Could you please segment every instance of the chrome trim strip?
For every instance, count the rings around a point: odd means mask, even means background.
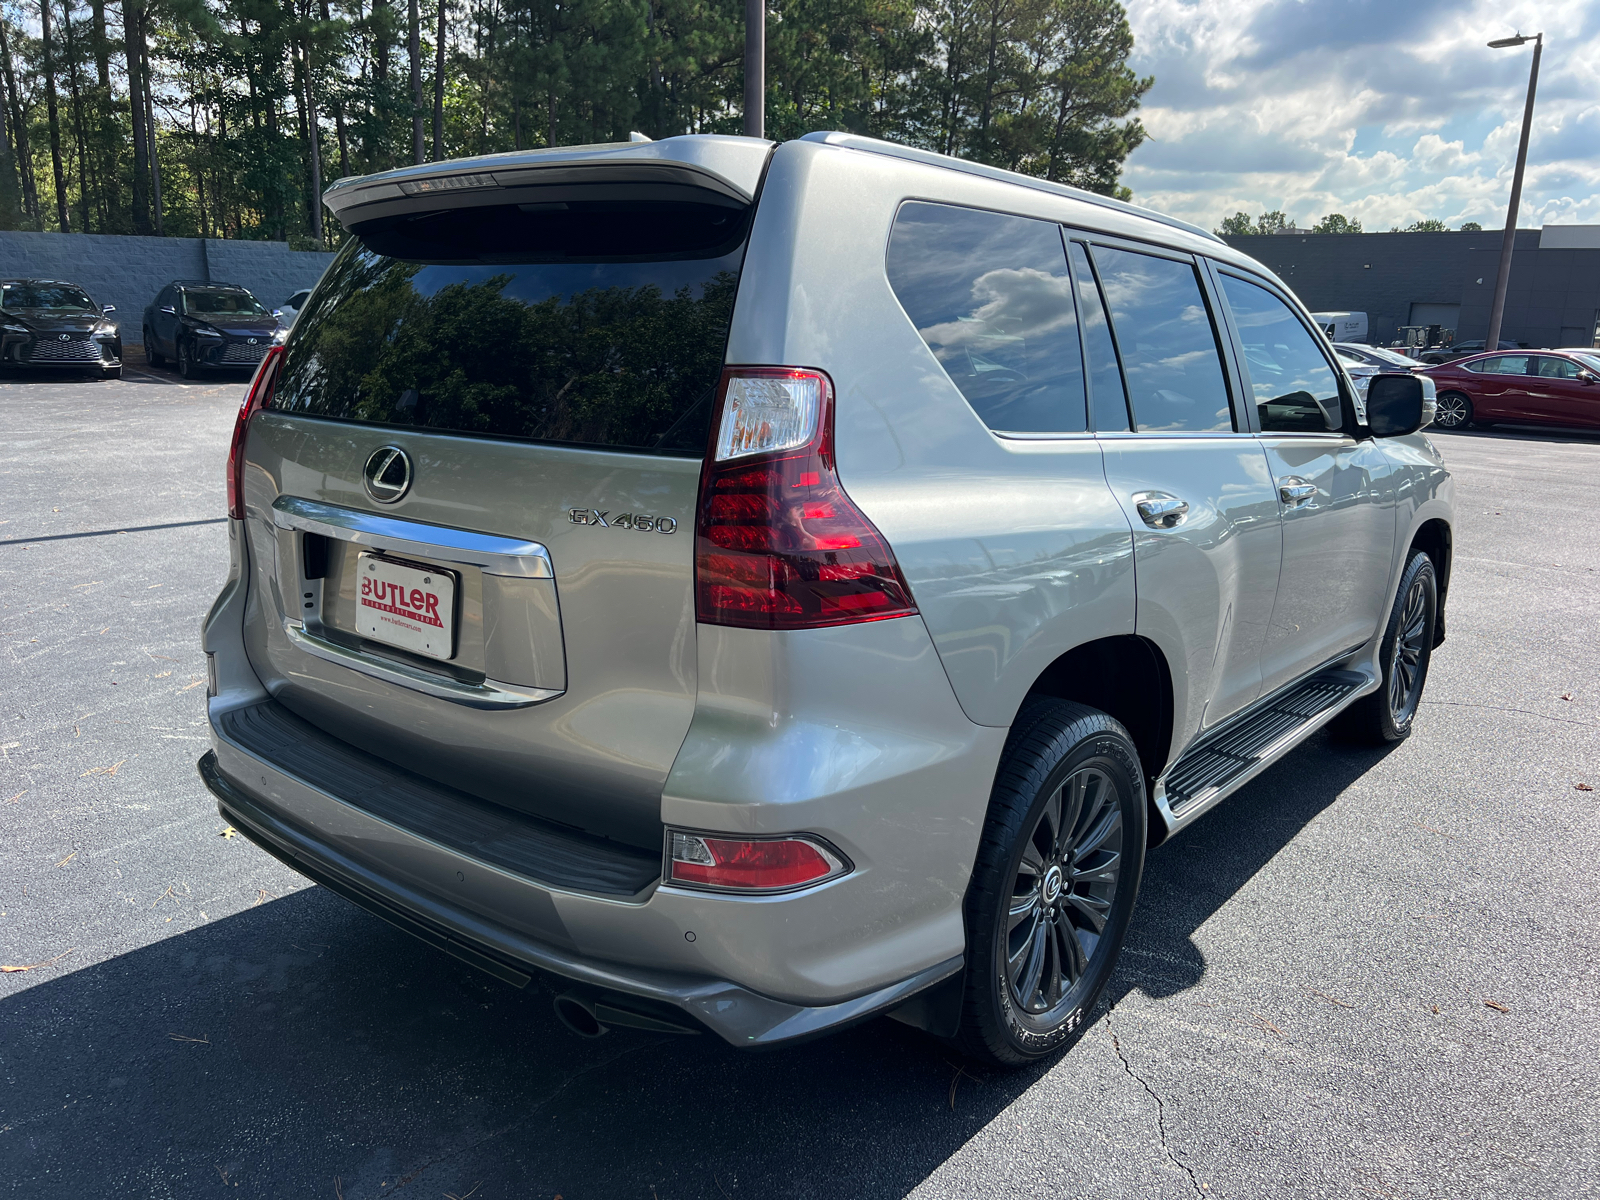
[[[391,660],[381,660],[333,642],[310,632],[299,621],[287,620],[284,627],[290,640],[300,650],[329,662],[438,698],[476,708],[500,710],[528,707],[564,695],[564,689],[545,689],[486,680],[481,684],[466,683]]]
[[[1176,815],[1166,795],[1165,778],[1182,760],[1182,755],[1172,762],[1154,786],[1152,797],[1165,824],[1169,838],[1190,825],[1217,804],[1242,788],[1330,722],[1352,704],[1378,689],[1382,680],[1365,664],[1351,664],[1342,668],[1365,676],[1367,681],[1352,691],[1345,699],[1300,725],[1289,730],[1262,750],[1254,762],[1240,774],[1207,793],[1202,793],[1185,804],[1181,813]],[[1271,694],[1276,697],[1329,667],[1325,665],[1317,671],[1294,681]],[[1248,716],[1272,696],[1259,701],[1229,720],[1228,725]]]
[[[280,494],[273,504],[273,520],[276,528],[313,533],[381,551],[474,566],[489,575],[528,578],[555,578],[548,550],[539,543],[421,523]]]

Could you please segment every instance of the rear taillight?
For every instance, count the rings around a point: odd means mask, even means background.
[[[822,372],[776,367],[734,367],[726,369],[718,392],[711,451],[702,475],[696,526],[697,619],[702,623],[765,629],[802,629],[900,617],[917,612],[910,591],[885,540],[844,492],[834,468],[832,386]]]
[[[271,401],[285,351],[281,345],[269,348],[252,380],[249,390],[236,418],[227,464],[227,499],[229,516],[236,520],[244,520],[243,477],[245,443],[250,419]]]
[[[821,882],[845,873],[848,868],[841,856],[813,839],[796,837],[748,840],[670,831],[667,882],[685,886],[747,892],[787,890]]]

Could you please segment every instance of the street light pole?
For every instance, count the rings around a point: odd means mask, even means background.
[[[745,135],[758,138],[764,137],[765,47],[765,0],[746,0],[744,120],[743,131]]]
[[[1531,37],[1520,35],[1487,43],[1491,49],[1520,46],[1530,40],[1535,42],[1520,139],[1504,233],[1485,349],[1491,351],[1498,350],[1511,263],[1534,105],[1542,44],[1542,32]]]

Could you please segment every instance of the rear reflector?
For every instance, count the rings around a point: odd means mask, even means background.
[[[238,414],[231,441],[226,474],[228,515],[234,520],[243,520],[245,516],[243,492],[243,473],[246,438],[250,419],[271,401],[285,352],[284,346],[278,345],[268,349],[253,378],[252,383]]]
[[[817,842],[803,838],[738,840],[671,831],[667,882],[694,887],[747,892],[786,890],[816,883],[844,874],[847,868],[841,858]]]
[[[697,619],[702,623],[765,629],[813,628],[906,616],[917,611],[888,543],[845,493],[835,471],[832,438],[832,387],[827,375],[816,371],[769,367],[736,367],[725,370],[718,397],[715,446],[703,472],[696,528]]]

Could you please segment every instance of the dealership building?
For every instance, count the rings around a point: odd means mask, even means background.
[[[1381,346],[1400,341],[1400,327],[1436,325],[1455,330],[1455,341],[1486,338],[1503,235],[1499,230],[1417,233],[1316,234],[1297,230],[1275,235],[1228,236],[1223,240],[1275,271],[1313,312],[1354,311],[1368,314],[1368,341]],[[1600,225],[1558,225],[1517,230],[1502,327],[1501,339],[1544,348],[1600,346]]]

